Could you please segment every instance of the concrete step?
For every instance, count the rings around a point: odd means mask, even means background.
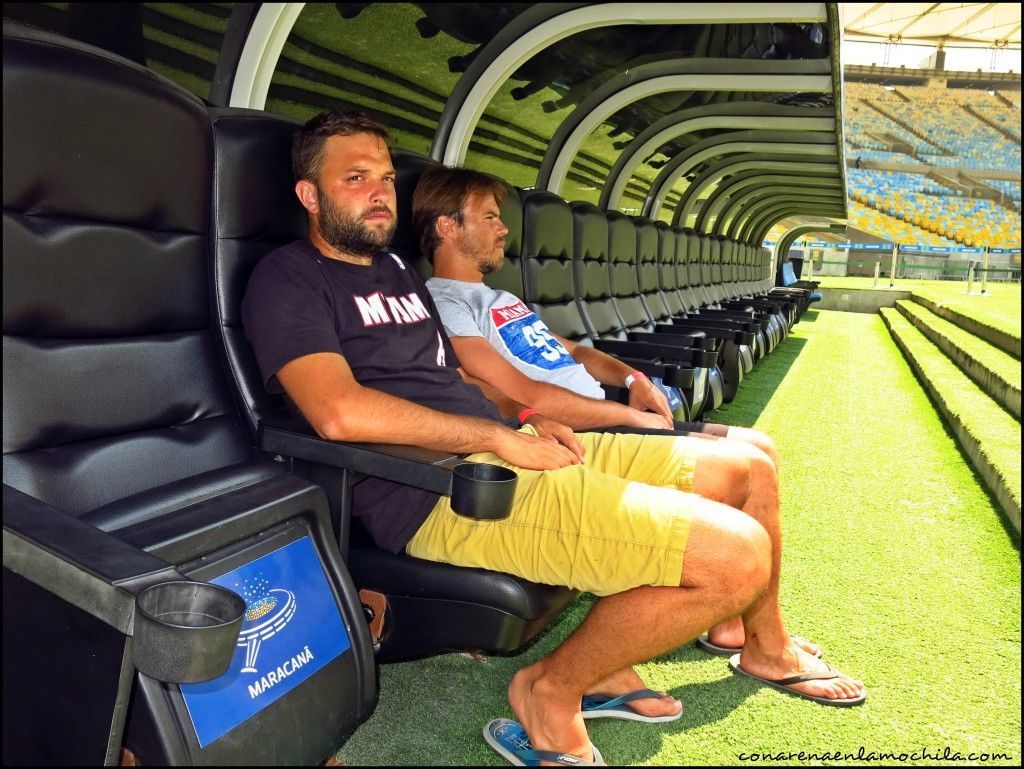
[[[880,313],[893,338],[931,399],[955,435],[959,444],[987,488],[997,501],[1019,536],[1021,529],[1021,435],[1019,422],[987,395],[895,308],[881,308]]]
[[[986,393],[1020,421],[1021,417],[1021,377],[1020,362],[999,348],[939,317],[920,304],[907,300],[898,300],[895,305],[899,312],[917,328]]]
[[[964,315],[952,308],[917,295],[913,294],[911,299],[956,326],[991,343],[1019,360],[1021,359],[1021,338],[983,324],[975,318]]]

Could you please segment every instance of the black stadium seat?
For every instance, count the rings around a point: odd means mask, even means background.
[[[210,283],[210,237],[213,142],[207,110],[199,100],[156,74],[107,52],[44,33],[5,24],[3,49],[4,155],[4,764],[118,764],[123,744],[141,764],[252,764],[267,756],[290,763],[316,763],[328,758],[375,705],[376,684],[371,642],[354,588],[336,547],[323,491],[253,447],[224,366]],[[288,725],[303,722],[301,740]]]

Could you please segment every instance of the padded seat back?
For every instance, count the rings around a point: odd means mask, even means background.
[[[520,193],[523,209],[523,230],[521,251],[525,294],[522,298],[530,307],[556,334],[574,341],[584,340],[587,336],[587,328],[576,304],[573,271],[573,244],[574,230],[572,210],[567,202],[555,194],[541,190],[525,190]]]
[[[81,516],[119,499],[247,460],[251,445],[220,360],[208,272],[213,141],[206,110],[199,100],[154,73],[97,49],[30,31],[9,37],[4,31],[4,319],[4,479],[6,484],[73,514]]]
[[[657,323],[669,323],[672,316],[661,288],[659,272],[659,255],[663,242],[673,253],[675,249],[674,234],[669,226],[663,222],[656,222],[642,218],[634,218],[637,231],[637,275],[641,299],[651,318]]]
[[[680,292],[687,310],[699,309],[705,302],[704,296],[701,289],[701,260],[700,243],[697,233],[691,228],[682,228],[679,233],[677,244],[677,275],[679,279]]]
[[[213,268],[217,314],[229,367],[242,402],[243,410],[252,438],[256,437],[260,422],[270,416],[287,419],[288,411],[282,396],[269,394],[264,386],[254,354],[244,334],[241,317],[241,300],[253,268],[266,253],[307,234],[306,213],[295,195],[290,162],[292,138],[300,123],[294,120],[248,109],[214,109],[209,112],[213,128],[215,174],[214,179],[214,252]]]
[[[621,330],[622,322],[612,301],[608,265],[608,222],[605,213],[595,205],[585,202],[573,202],[572,207],[574,233],[573,250],[574,256],[573,265],[575,293],[581,316],[591,338],[598,338],[613,330]]]
[[[609,212],[609,276],[613,301],[623,324],[623,337],[626,331],[653,331],[653,323],[641,299],[637,274],[637,230],[634,221],[626,215]],[[656,248],[656,233],[652,229],[651,233]]]
[[[657,268],[659,285],[663,300],[670,316],[682,316],[686,312],[686,307],[682,297],[679,292],[679,274],[677,270],[677,259],[680,253],[680,236],[678,227],[659,227],[659,240],[657,260]]]
[[[440,165],[437,161],[425,156],[405,150],[394,150],[391,155],[396,172],[395,192],[397,217],[396,227],[390,246],[392,250],[415,267],[421,276],[426,279],[432,275],[432,265],[426,255],[422,254],[412,220],[412,200],[415,189],[421,175],[429,168]]]

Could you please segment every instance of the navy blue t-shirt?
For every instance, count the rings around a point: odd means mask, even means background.
[[[457,369],[459,365],[428,291],[416,271],[393,253],[378,252],[371,266],[359,266],[323,256],[309,240],[300,240],[265,255],[252,274],[242,306],[243,328],[254,350],[267,389],[274,394],[284,392],[275,374],[287,363],[305,355],[324,352],[341,353],[359,383],[443,412],[501,420],[495,407],[476,386],[465,383]],[[439,495],[370,476],[353,489],[352,515],[359,517],[379,546],[396,553],[403,548],[436,504]],[[401,435],[394,435],[393,443],[402,443]]]

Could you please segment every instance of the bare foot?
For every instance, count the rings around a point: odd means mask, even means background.
[[[717,646],[736,649],[742,649],[745,642],[745,633],[741,617],[737,617],[714,626],[708,633],[708,640]],[[816,644],[799,636],[790,636],[791,640],[799,647],[809,654],[815,656],[820,655],[820,647]]]
[[[597,694],[613,698],[647,687],[638,674],[631,668],[626,668],[609,676],[588,689],[585,694],[590,695]],[[683,708],[682,703],[667,694],[663,694],[660,698],[649,698],[627,702],[627,706],[639,714],[648,717],[656,717],[673,716],[681,712]]]
[[[513,677],[508,690],[508,700],[520,723],[526,731],[533,749],[546,750],[575,755],[587,761],[593,761],[593,750],[580,710],[582,693],[566,691],[565,686],[555,686],[543,676],[543,661],[518,671]]]
[[[775,681],[807,673],[829,671],[829,666],[791,641],[780,657],[771,658],[759,655],[756,649],[744,648],[740,655],[740,665],[744,671],[751,675]],[[866,688],[863,683],[836,670],[837,677],[806,681],[789,685],[786,688],[812,696],[834,700],[857,699],[866,694]]]

